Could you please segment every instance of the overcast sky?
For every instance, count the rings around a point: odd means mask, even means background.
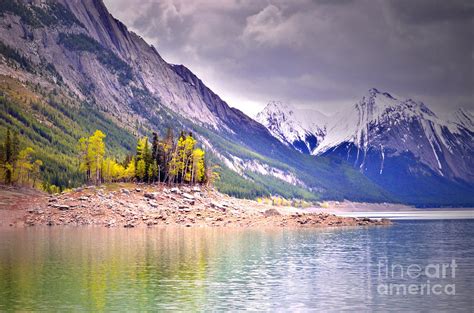
[[[447,112],[461,106],[474,110],[474,1],[436,0],[353,1],[349,0],[192,0],[104,0],[111,13],[155,47],[166,61],[186,65],[229,104],[253,115],[265,106],[269,100],[278,100],[308,108],[316,108],[325,113],[331,113],[355,102],[371,87],[423,101],[437,112]]]

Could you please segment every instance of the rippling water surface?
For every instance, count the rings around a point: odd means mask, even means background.
[[[194,310],[218,309],[225,310],[253,309],[258,310],[297,309],[405,310],[414,311],[427,310],[472,311],[474,284],[474,221],[470,220],[446,221],[400,221],[389,227],[356,228],[312,230],[269,229],[265,230],[235,229],[188,229],[178,228],[144,229],[53,228],[0,229],[0,310],[61,310],[114,310],[127,311],[169,309]],[[450,263],[454,259],[457,266],[455,277],[430,278],[424,273],[414,279],[395,271],[395,276],[388,275],[380,264],[397,264],[405,269],[411,264],[416,264],[423,268],[430,264]],[[431,284],[455,285],[455,294],[425,295],[415,294],[384,294],[380,287],[391,283],[422,284],[429,280]]]

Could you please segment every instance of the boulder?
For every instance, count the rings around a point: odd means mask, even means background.
[[[184,205],[180,205],[179,204],[178,209],[185,212],[190,212],[191,210],[188,206]]]
[[[216,202],[211,202],[210,204],[211,208],[222,208],[222,205]]]
[[[145,193],[144,196],[146,198],[153,199],[157,199],[159,195],[159,193],[155,192],[148,192],[150,193]]]
[[[116,221],[115,219],[111,219],[111,221],[110,219],[106,225],[108,227],[114,227],[116,225]]]
[[[192,195],[188,193],[184,193],[183,192],[182,197],[189,200],[195,200],[195,197]]]
[[[157,224],[157,222],[155,221],[150,221],[152,220],[149,221],[146,223],[148,227],[151,227]]]
[[[171,193],[180,194],[181,192],[179,188],[175,187],[171,188],[170,191]]]
[[[191,199],[188,199],[186,198],[182,200],[186,201],[185,202],[191,205],[194,205],[195,204],[195,200]]]
[[[272,208],[273,209],[268,209],[263,212],[263,215],[266,217],[274,216],[278,216],[282,214],[277,210]]]
[[[60,204],[56,204],[52,206],[60,210],[69,210],[71,207],[68,205]]]
[[[221,211],[224,212],[226,211],[226,209],[222,204],[215,202],[211,202],[210,204],[211,208],[213,208]]]

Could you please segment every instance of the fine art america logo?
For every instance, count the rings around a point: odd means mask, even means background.
[[[455,281],[457,265],[454,259],[447,263],[412,264],[406,265],[388,262],[387,259],[379,259],[378,266],[378,279],[377,292],[381,295],[395,296],[418,295],[434,296],[447,295],[455,295]]]

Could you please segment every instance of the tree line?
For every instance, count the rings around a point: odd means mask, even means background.
[[[79,168],[86,176],[86,180],[97,185],[106,182],[129,181],[135,181],[151,183],[162,182],[173,184],[202,184],[211,182],[218,177],[206,163],[205,151],[197,146],[197,142],[192,133],[181,132],[176,141],[172,129],[168,129],[165,137],[161,139],[157,133],[153,133],[151,143],[147,137],[138,138],[135,155],[128,155],[121,163],[112,157],[106,157],[104,140],[106,136],[102,131],[97,130],[89,137],[79,139]]]

